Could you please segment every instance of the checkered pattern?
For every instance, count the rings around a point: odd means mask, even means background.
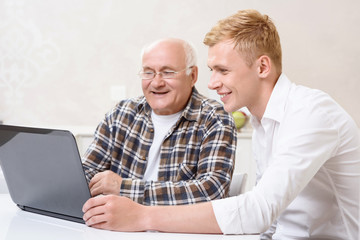
[[[154,129],[151,119],[151,109],[143,96],[122,101],[110,112],[106,116],[97,128],[94,140],[84,156],[84,169],[89,181],[98,171],[111,170],[120,175],[123,179],[119,195],[125,196],[145,205],[172,205],[189,204],[223,198],[227,195],[234,167],[236,142],[237,138],[234,123],[231,115],[225,112],[222,105],[213,100],[205,98],[194,88],[192,96],[178,121],[169,131],[162,145],[158,177],[158,181],[146,181],[142,180],[147,164],[148,153],[154,136]]]

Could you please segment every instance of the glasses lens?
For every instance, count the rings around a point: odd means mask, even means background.
[[[176,74],[176,72],[172,71],[164,71],[162,72],[161,73],[162,77],[165,79],[167,79],[174,78]]]
[[[150,79],[154,78],[155,74],[154,72],[141,72],[140,75],[141,78],[144,79]]]

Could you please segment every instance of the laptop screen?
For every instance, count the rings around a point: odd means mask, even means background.
[[[81,161],[74,136],[68,131],[0,125],[0,161],[11,197],[15,203],[22,207],[26,207],[48,212],[77,217],[82,217],[82,206],[89,197],[90,199],[90,194],[82,166]]]

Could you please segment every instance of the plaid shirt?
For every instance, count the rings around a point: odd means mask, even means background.
[[[236,143],[237,139],[236,132],[232,116],[223,110],[222,105],[215,101],[204,97],[194,87],[192,95],[186,107],[175,125],[170,129],[163,142],[161,148],[158,181],[148,181],[142,180],[146,169],[148,155],[154,135],[154,128],[151,119],[151,109],[144,96],[121,101],[112,111],[107,114],[96,130],[94,140],[85,154],[83,164],[88,182],[97,172],[108,170],[118,173],[123,179],[120,190],[120,194],[144,205],[172,205],[189,204],[226,197],[228,192],[234,167]]]

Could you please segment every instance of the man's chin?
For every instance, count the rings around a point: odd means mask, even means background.
[[[224,104],[224,108],[226,112],[231,113],[239,109],[229,104]]]
[[[172,109],[167,106],[166,106],[163,104],[150,104],[150,108],[151,107],[153,112],[158,115],[168,115],[172,114]]]

